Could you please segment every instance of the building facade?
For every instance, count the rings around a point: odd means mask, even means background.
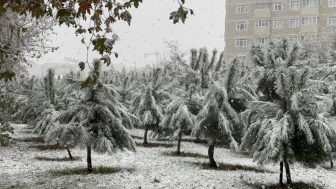
[[[304,40],[315,40],[325,35],[330,32],[330,29],[336,29],[336,0],[227,0],[226,6],[225,49],[225,56],[226,60],[229,60],[236,56],[244,59],[249,58],[249,50],[253,44],[267,45],[270,40],[278,40],[286,37],[290,42],[294,42]]]

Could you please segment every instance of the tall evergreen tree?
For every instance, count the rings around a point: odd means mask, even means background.
[[[209,141],[208,155],[210,162],[210,166],[217,169],[217,165],[213,157],[214,153],[214,149],[216,141],[221,140],[226,140],[230,141],[231,145],[234,149],[238,149],[238,145],[235,139],[233,138],[232,133],[234,130],[233,125],[240,121],[237,113],[232,109],[228,101],[228,96],[225,88],[221,87],[217,84],[213,82],[205,98],[204,106],[197,116],[197,120],[196,125],[193,130],[193,135],[196,136],[202,135],[201,136]]]
[[[116,98],[117,92],[103,83],[100,79],[101,70],[100,69],[101,64],[100,60],[94,60],[93,65],[93,69],[86,81],[89,81],[86,91],[86,98],[81,102],[77,104],[70,109],[60,115],[57,120],[56,125],[53,129],[48,132],[47,137],[47,141],[56,142],[62,145],[66,145],[70,144],[84,146],[87,148],[87,163],[88,173],[92,172],[91,148],[99,153],[111,153],[116,149],[124,149],[126,148],[135,151],[135,144],[128,132],[123,124],[123,120],[127,119],[128,127],[132,126],[132,119],[135,118],[132,114],[128,113],[125,108]]]
[[[148,85],[142,94],[138,95],[133,101],[133,105],[135,114],[139,117],[142,123],[141,126],[145,129],[144,138],[144,144],[148,144],[147,135],[149,130],[158,131],[160,130],[160,124],[162,117],[162,113],[165,101],[170,98],[169,94],[164,90],[162,88],[166,82],[164,80],[160,79],[159,74],[160,70],[158,69],[153,73],[154,75],[152,82],[147,84]]]
[[[292,180],[289,165],[289,160],[293,159],[306,162],[323,161],[330,158],[331,150],[331,144],[330,139],[334,138],[335,134],[324,116],[325,99],[321,97],[316,89],[308,84],[311,68],[295,66],[295,62],[297,55],[297,50],[295,46],[290,54],[284,41],[275,52],[274,48],[270,49],[268,54],[270,66],[271,67],[267,73],[271,79],[267,87],[270,87],[272,91],[263,91],[269,94],[267,101],[251,101],[246,111],[242,113],[242,118],[246,127],[245,132],[240,148],[250,150],[253,154],[253,158],[260,164],[264,164],[270,162],[280,162],[280,184],[283,184],[283,166],[285,166],[287,180],[287,184],[292,185]],[[273,92],[272,96],[267,92]]]
[[[160,124],[162,128],[166,133],[166,135],[172,134],[172,138],[170,139],[177,139],[177,150],[175,154],[180,155],[181,151],[181,147],[182,135],[190,132],[192,129],[196,120],[196,116],[194,115],[190,112],[187,104],[188,102],[183,99],[178,99],[173,101],[167,106],[166,111],[162,120]]]

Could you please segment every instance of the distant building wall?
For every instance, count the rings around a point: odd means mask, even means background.
[[[56,76],[60,75],[61,77],[68,73],[72,71],[75,72],[79,71],[80,70],[77,64],[73,63],[74,64],[66,63],[46,63],[42,65],[41,66],[41,76],[44,77],[49,69],[51,68],[55,70],[55,74]]]
[[[277,39],[288,38],[290,42],[299,41],[304,39],[315,40],[326,35],[330,29],[336,29],[336,0],[227,0],[226,7],[225,47],[225,56],[226,60],[229,60],[236,56],[245,57],[247,60],[249,57],[249,50],[253,44],[257,44],[266,45],[270,39]]]

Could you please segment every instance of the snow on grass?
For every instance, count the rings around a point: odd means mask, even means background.
[[[277,183],[279,176],[279,166],[275,165],[259,166],[254,163],[251,158],[245,155],[232,152],[224,148],[215,148],[215,159],[217,163],[238,165],[251,167],[267,171],[263,172],[259,172],[239,170],[234,171],[210,170],[204,169],[198,164],[207,163],[208,159],[196,157],[175,157],[165,155],[176,150],[176,146],[168,147],[155,147],[151,148],[143,147],[137,147],[137,152],[120,151],[110,156],[103,154],[92,153],[92,158],[93,168],[103,167],[118,168],[117,172],[110,174],[102,174],[82,175],[74,174],[63,176],[64,175],[57,176],[51,173],[67,170],[85,170],[86,166],[86,150],[78,148],[71,149],[72,155],[81,158],[76,161],[41,161],[35,158],[41,157],[58,158],[64,158],[68,155],[65,149],[51,150],[41,150],[34,148],[28,148],[32,145],[42,145],[37,142],[18,141],[10,147],[4,147],[0,148],[0,188],[7,188],[9,187],[20,188],[110,188],[117,189],[122,188],[131,189],[140,188],[144,189],[171,188],[235,188],[239,189],[252,187],[245,184],[266,183]],[[294,182],[301,182],[314,183],[323,186],[327,189],[332,189],[336,184],[336,180],[334,179],[335,169],[326,169],[321,166],[314,169],[304,167],[299,163],[290,164],[291,168],[292,176]],[[206,144],[198,144],[187,142],[181,142],[181,148],[182,152],[199,154],[206,157],[208,148]],[[13,125],[15,129],[14,138],[37,137],[39,136],[25,133],[25,125]],[[130,131],[132,135],[141,136],[141,130]],[[149,142],[167,144],[167,141],[161,141],[149,140]],[[139,144],[143,141],[140,139],[135,139]]]

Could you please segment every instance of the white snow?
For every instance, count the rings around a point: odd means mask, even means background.
[[[76,167],[86,167],[86,150],[77,148],[71,150],[73,156],[78,156],[82,158],[80,161],[64,162],[40,161],[34,158],[37,156],[48,157],[63,157],[67,156],[66,150],[41,151],[29,146],[38,145],[31,142],[18,142],[9,147],[0,147],[0,188],[16,187],[21,188],[108,188],[118,189],[125,188],[147,189],[170,188],[214,188],[218,189],[233,188],[241,189],[250,188],[245,183],[277,183],[279,176],[279,165],[268,165],[261,168],[272,172],[258,173],[251,171],[227,171],[203,170],[198,166],[193,163],[198,162],[206,162],[209,160],[204,158],[172,157],[163,155],[163,152],[172,151],[176,150],[176,147],[170,148],[151,148],[137,147],[137,152],[118,152],[110,156],[98,154],[94,152],[92,155],[93,167],[102,166],[115,166],[125,168],[133,168],[136,170],[131,173],[126,171],[105,175],[86,175],[54,176],[48,171],[52,170]],[[312,168],[303,167],[301,164],[290,164],[293,182],[301,181],[318,184],[328,189],[334,189],[336,184],[335,173],[335,169],[326,169],[322,167]],[[215,160],[219,163],[228,163],[253,166],[257,167],[250,157],[232,152],[230,150],[222,148],[215,148]],[[198,153],[207,155],[207,145],[186,142],[182,142],[182,151]],[[37,137],[37,135],[28,134],[24,132],[26,125],[13,124],[15,131],[14,138],[33,137]],[[137,129],[129,131],[134,135],[142,136],[142,131]],[[150,140],[148,141],[158,143],[158,141]],[[140,140],[136,139],[137,142],[143,142]]]

